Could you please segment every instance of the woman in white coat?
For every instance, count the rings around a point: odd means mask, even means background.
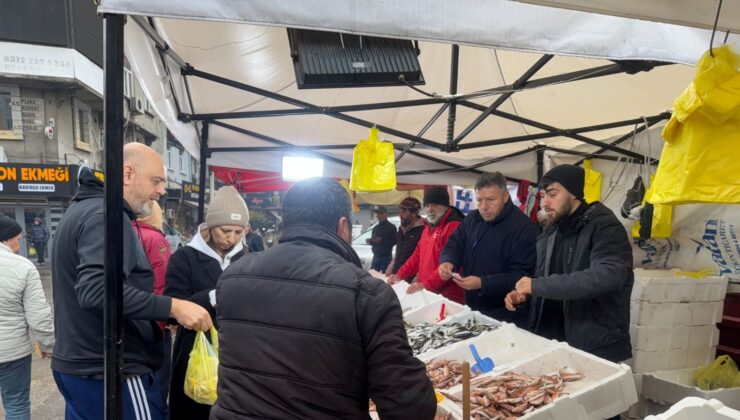
[[[42,357],[51,357],[54,341],[54,331],[51,311],[45,297],[38,271],[32,262],[17,254],[20,247],[22,228],[13,219],[0,215],[0,394],[7,420],[30,420],[30,397],[31,359],[34,348],[30,335],[39,341]]]

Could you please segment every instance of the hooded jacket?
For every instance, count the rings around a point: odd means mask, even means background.
[[[251,254],[229,267],[219,281],[217,292],[219,320],[219,369],[218,398],[212,410],[211,419],[368,419],[368,399],[373,398],[382,419],[432,419],[436,411],[436,400],[423,363],[414,358],[405,333],[400,304],[391,287],[364,271],[354,250],[335,233],[321,226],[297,224],[285,229],[279,244],[261,253]]]
[[[536,261],[536,243],[539,231],[535,224],[509,200],[495,219],[487,223],[481,216],[478,210],[471,212],[448,240],[440,258],[440,263],[451,263],[457,269],[462,269],[462,276],[474,275],[481,278],[481,288],[477,290],[465,291],[465,301],[468,306],[498,320],[526,324],[526,306],[517,308],[516,312],[508,312],[504,306],[504,299],[509,292],[514,289],[516,282],[524,276],[530,276],[534,273]]]
[[[14,361],[33,353],[34,349],[29,332],[38,340],[42,351],[51,353],[54,345],[54,332],[51,311],[45,297],[39,274],[33,263],[25,258],[16,254],[4,243],[0,241],[0,338],[0,363]]]
[[[567,229],[556,225],[545,230],[538,240],[536,277],[532,282],[532,303],[530,313],[530,328],[533,332],[544,335],[550,316],[545,308],[550,304],[555,303],[562,311],[564,338],[572,346],[614,362],[623,361],[631,357],[631,346],[629,333],[630,311],[630,298],[634,280],[632,251],[626,231],[614,214],[601,203],[595,202],[567,223]],[[554,266],[559,274],[552,273]]]
[[[54,318],[56,334],[56,343],[51,364],[52,369],[69,375],[102,377],[104,340],[103,328],[105,235],[103,183],[94,176],[90,170],[85,168],[80,172],[79,189],[57,227],[56,236],[59,246],[55,246],[52,254]],[[151,373],[159,367],[162,361],[161,330],[154,320],[167,320],[171,307],[171,299],[153,294],[154,277],[148,259],[132,226],[133,211],[126,205],[124,213],[123,240],[123,269],[121,276],[123,282],[124,352],[124,376],[133,376]]]
[[[403,279],[409,279],[416,275],[419,282],[423,283],[426,290],[443,295],[449,299],[462,304],[464,303],[464,290],[453,281],[443,281],[439,275],[438,270],[441,254],[448,240],[463,219],[463,215],[455,208],[450,207],[436,225],[427,224],[413,254],[398,271],[397,276]]]
[[[194,302],[208,310],[214,323],[218,327],[215,308],[210,299],[211,291],[215,289],[218,280],[224,269],[244,255],[243,241],[238,241],[232,250],[223,258],[208,245],[209,231],[204,225],[200,225],[199,231],[187,245],[177,250],[170,258],[166,274],[165,295]],[[170,419],[208,419],[211,406],[197,403],[184,394],[183,386],[190,353],[193,348],[196,332],[179,327],[173,347],[169,403]]]

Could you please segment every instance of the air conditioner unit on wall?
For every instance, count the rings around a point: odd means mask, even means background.
[[[141,98],[132,96],[129,100],[129,109],[131,113],[136,114],[143,114],[144,112],[144,102]]]

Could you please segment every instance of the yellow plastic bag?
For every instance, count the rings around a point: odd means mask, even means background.
[[[217,398],[218,364],[218,340],[217,333],[215,328],[211,328],[210,332],[211,338],[211,342],[208,341],[204,333],[200,331],[196,334],[193,348],[189,355],[189,359],[185,377],[184,390],[185,394],[196,402],[203,404],[213,405]]]
[[[662,135],[665,142],[656,174],[652,197],[649,202],[655,204],[715,203],[722,204],[740,204],[740,182],[736,182],[740,170],[740,148],[738,144],[740,133],[740,58],[727,44],[714,50],[714,58],[707,51],[697,63],[697,73],[692,82],[674,102],[673,115],[663,130]]]
[[[591,160],[584,160],[583,165],[585,172],[584,199],[588,204],[595,202],[600,201],[601,197],[602,184],[603,174],[593,169]]]
[[[381,142],[378,137],[379,130],[375,128],[371,128],[368,139],[359,141],[358,145],[354,149],[350,182],[350,190],[358,192],[379,192],[393,190],[396,186],[396,176],[394,148],[392,143]]]
[[[697,387],[703,390],[713,390],[723,388],[730,388],[740,386],[740,373],[736,364],[733,359],[726,355],[718,356],[710,365],[699,368],[694,373],[693,378]]]

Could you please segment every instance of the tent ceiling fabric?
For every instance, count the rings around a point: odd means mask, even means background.
[[[143,2],[129,0],[103,0],[99,11],[106,11],[187,17],[207,20],[153,19],[156,31],[172,50],[195,69],[323,107],[422,99],[426,97],[406,87],[297,90],[285,28],[207,21],[223,17],[220,13],[233,12],[227,20],[250,21],[254,18],[225,9],[226,5],[237,8],[251,4],[261,10],[273,7],[273,12],[259,16],[275,18],[271,25],[286,24],[299,17],[287,5],[304,12],[303,23],[290,25],[304,27],[326,10],[319,7],[324,2],[221,2],[209,1],[177,3],[177,14],[167,12],[173,1]],[[693,78],[695,70],[687,65],[669,65],[634,75],[619,74],[519,91],[501,105],[497,110],[563,129],[567,129],[655,115],[672,108],[672,101]],[[199,141],[193,124],[178,122],[171,85],[182,112],[197,114],[297,108],[291,105],[194,76],[187,76],[194,107],[189,109],[183,76],[168,57],[169,77],[153,44],[132,19],[126,26],[126,54],[155,108],[181,143],[194,155],[199,155]],[[556,21],[561,12],[574,19],[557,34],[561,43],[573,26],[618,25],[624,32],[618,36],[603,28],[596,40],[602,51],[625,57],[656,58],[651,51],[652,34],[639,41],[630,39],[631,30],[657,29],[662,40],[661,49],[690,55],[659,58],[692,63],[708,45],[708,31],[548,8],[546,14]],[[220,120],[225,123],[296,145],[353,145],[367,136],[367,129],[323,114]],[[541,54],[506,50],[518,47],[515,42],[502,49],[461,46],[458,91],[463,94],[513,83],[540,58]],[[470,149],[449,153],[418,144],[413,151],[465,167],[542,144],[568,149],[584,144],[571,138],[555,137],[547,139]],[[353,112],[348,115],[416,135],[442,105],[435,105]],[[441,42],[421,42],[419,58],[426,82],[422,90],[444,94],[449,92],[451,46]],[[491,115],[462,141],[461,146],[481,141],[542,133],[542,129]],[[213,154],[208,164],[280,172],[282,151]],[[524,37],[551,38],[538,31],[523,31],[544,17],[542,7],[490,0],[465,2],[464,12],[474,13],[473,4],[486,13],[513,6],[532,21],[516,31]],[[530,80],[612,64],[611,61],[560,55],[547,62]],[[274,144],[211,124],[209,147],[260,147]],[[478,169],[499,170],[514,178],[536,179],[536,157],[534,152]],[[452,173],[406,175],[399,178],[401,182],[470,184],[476,173],[456,172]],[[447,167],[407,153],[399,163],[397,171],[439,170]],[[367,2],[337,1],[326,17],[324,29],[331,29],[332,21],[343,7],[364,13]],[[458,104],[455,135],[460,134],[481,112]],[[446,142],[447,117],[445,112],[422,137],[440,143]],[[405,37],[426,33],[420,28],[428,24],[427,7],[438,2],[418,1],[411,3],[426,11],[416,16],[418,27],[408,26]],[[594,139],[607,139],[631,131],[632,125],[583,134]],[[328,176],[349,177],[349,166],[327,161],[325,169]],[[583,31],[577,55],[600,56],[585,39],[590,37]],[[393,17],[406,12],[407,4],[374,2],[376,10],[393,6]],[[320,152],[351,162],[351,149]],[[628,53],[610,44],[630,44],[644,56]],[[408,140],[381,132],[381,138],[400,144],[408,144]],[[485,107],[497,99],[497,95],[470,100]],[[455,32],[447,28],[441,41],[457,41]],[[375,24],[384,35],[394,35],[383,30],[394,23]],[[502,18],[486,22],[490,31]],[[442,8],[455,14],[446,1]],[[353,32],[363,32],[364,21]],[[473,26],[479,17],[469,16]],[[681,49],[670,43],[680,41]]]
[[[617,2],[612,0],[517,0],[521,2],[609,15],[640,19],[708,29],[713,28],[718,4],[718,0],[621,0]],[[729,30],[735,33],[740,32],[740,2],[728,0],[723,3],[718,26],[719,31],[723,32]]]

